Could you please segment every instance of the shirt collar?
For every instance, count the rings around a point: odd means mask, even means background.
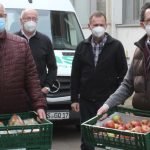
[[[107,40],[107,35],[104,35],[100,42],[98,43],[97,44],[92,36],[91,43],[92,45],[99,44],[99,45],[103,45],[103,47]]]
[[[32,38],[32,37],[36,35],[36,29],[35,31],[30,37],[26,36],[26,35],[23,30],[21,30],[22,36],[23,34],[28,41]]]

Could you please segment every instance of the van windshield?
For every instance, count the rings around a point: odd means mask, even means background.
[[[55,50],[63,50],[61,49],[68,50],[74,50],[79,42],[84,38],[80,27],[78,22],[74,13],[70,12],[57,11],[39,10],[38,9],[39,16],[37,30],[47,35],[52,40],[53,46]],[[21,12],[21,9],[7,9],[7,30],[11,32],[16,32],[20,30],[20,22],[19,20]]]

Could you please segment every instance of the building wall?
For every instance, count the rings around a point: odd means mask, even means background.
[[[106,0],[81,0],[83,1],[75,0],[70,0],[72,3],[76,11],[77,15],[79,18],[85,37],[86,39],[91,33],[91,32],[88,28],[89,18],[90,14],[95,11],[100,9],[104,12],[106,12]],[[108,0],[110,1],[112,0]]]
[[[145,2],[146,2],[145,0],[141,1],[139,0],[133,1],[135,0],[130,0],[131,3],[127,5],[132,5],[131,8],[131,9],[124,7],[126,6],[124,2],[124,0],[112,0],[112,4],[110,7],[111,12],[112,10],[111,16],[112,20],[111,21],[111,32],[112,36],[118,39],[122,42],[125,49],[125,52],[128,59],[128,63],[130,64],[132,60],[132,59],[136,46],[133,44],[137,41],[145,34],[145,31],[140,27],[140,23],[139,18],[140,18],[139,13],[140,15],[140,9],[144,3]],[[136,10],[136,14],[133,13],[135,13],[134,9]],[[138,9],[138,13],[137,15],[137,11]],[[137,8],[135,7],[136,5],[137,7]],[[125,13],[126,15],[126,16],[124,15]],[[129,16],[127,15],[130,14]],[[132,15],[132,19],[131,17]]]
[[[120,40],[123,43],[125,50],[126,55],[128,59],[128,63],[130,64],[132,60],[133,55],[135,51],[136,46],[133,44],[136,42],[145,34],[144,30],[139,26],[117,26],[116,31],[117,38],[116,36],[116,38]]]
[[[136,41],[140,38],[145,34],[144,29],[140,28],[139,17],[140,9],[142,5],[146,2],[150,2],[149,0],[87,0],[81,1],[75,0],[71,0],[79,17],[81,24],[85,37],[86,39],[91,33],[87,26],[88,22],[88,19],[91,13],[96,10],[104,11],[106,14],[108,26],[107,27],[107,32],[115,38],[119,39],[123,44],[125,48],[125,52],[129,63],[131,62],[134,52],[135,48],[134,43]]]

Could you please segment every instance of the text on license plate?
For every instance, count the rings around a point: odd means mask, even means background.
[[[52,120],[58,120],[69,119],[69,112],[47,112],[47,119]]]

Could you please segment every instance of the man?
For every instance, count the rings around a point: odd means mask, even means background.
[[[55,57],[50,39],[45,35],[37,31],[36,30],[37,23],[38,19],[38,14],[36,10],[32,9],[26,9],[22,11],[20,19],[21,25],[22,26],[21,31],[17,32],[16,34],[22,37],[26,38],[30,46],[37,68],[38,73],[40,80],[42,88],[43,89],[41,89],[44,94],[46,94],[49,92],[50,88],[51,85],[52,87],[53,81],[57,80],[56,79],[57,69]]]
[[[42,119],[46,118],[45,112],[46,104],[46,100],[43,95],[40,88],[40,83],[38,79],[36,68],[33,58],[31,54],[31,51],[25,39],[22,38],[16,35],[9,33],[7,33],[5,29],[6,19],[6,14],[4,6],[0,3],[0,114],[22,112],[29,111],[30,109],[29,105],[31,104],[33,108],[33,110],[37,111],[38,115]],[[28,99],[29,95],[31,98],[31,100]]]
[[[87,39],[81,42],[77,47],[74,58],[72,67],[71,84],[71,98],[72,102],[71,106],[73,110],[77,112],[80,111],[81,123],[87,120],[96,115],[98,109],[105,101],[116,89],[119,86],[125,75],[127,70],[127,64],[123,46],[119,41],[111,37],[106,31],[107,24],[106,21],[106,17],[103,13],[99,12],[95,12],[90,16],[89,21],[89,28],[92,32],[92,35]],[[95,149],[85,145],[83,138],[82,138],[81,150],[90,150]]]
[[[108,109],[120,104],[123,104],[127,98],[131,96],[134,93],[133,97],[132,102],[133,107],[138,109],[145,110],[150,110],[150,2],[144,4],[141,10],[140,21],[141,27],[145,29],[146,33],[139,41],[135,43],[137,47],[135,51],[133,59],[129,69],[120,87],[116,90],[114,94],[110,96],[103,106],[97,112],[99,115],[108,111]]]

